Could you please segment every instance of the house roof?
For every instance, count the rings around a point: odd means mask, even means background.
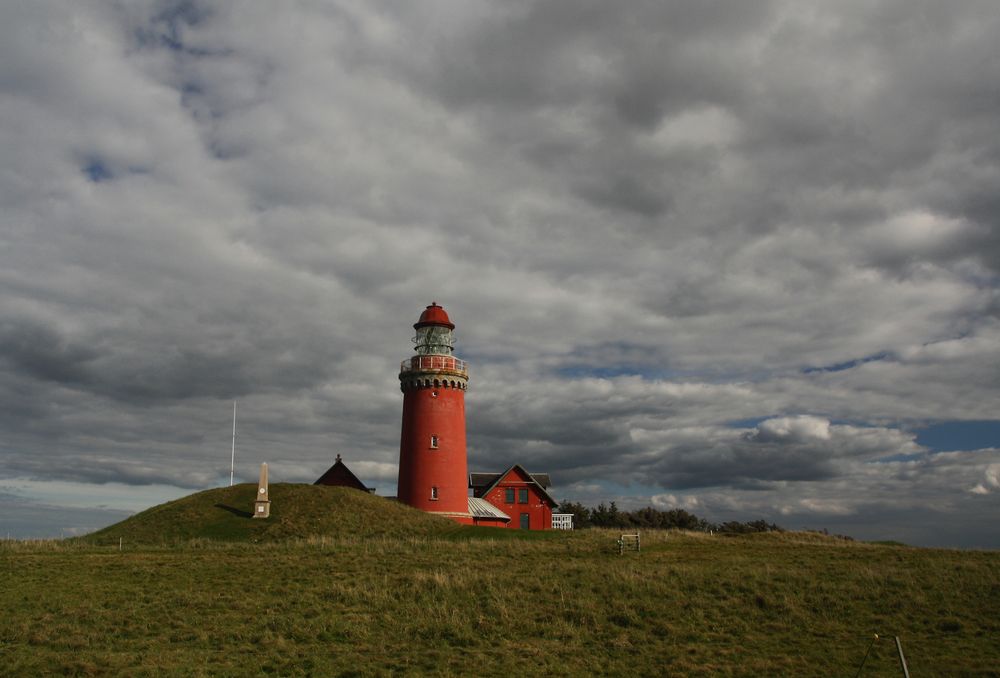
[[[508,522],[512,519],[506,513],[484,499],[473,497],[468,497],[468,509],[470,514],[475,518],[484,518],[507,521]]]
[[[481,488],[495,483],[500,478],[501,474],[499,473],[483,473],[475,472],[470,474],[469,487],[477,490]]]
[[[335,463],[315,481],[315,485],[343,486],[355,488],[366,492],[370,491],[342,461],[338,453]]]
[[[494,484],[500,477],[506,473],[482,472],[470,473],[470,487],[475,488],[485,487]],[[529,474],[537,484],[543,488],[547,488],[551,486],[550,474],[546,473],[540,473],[536,474]]]
[[[480,496],[484,496],[513,471],[517,469],[528,479],[528,483],[535,485],[542,496],[551,502],[553,506],[558,506],[558,502],[546,491],[551,484],[549,473],[534,475],[530,473],[519,464],[514,464],[502,473],[471,473],[469,485]]]

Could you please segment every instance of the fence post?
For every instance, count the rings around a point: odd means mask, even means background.
[[[895,635],[895,642],[899,658],[901,669],[903,673],[904,678],[909,678],[908,668],[901,645],[899,637]]]

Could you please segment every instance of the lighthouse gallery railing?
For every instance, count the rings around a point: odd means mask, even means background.
[[[466,362],[453,356],[439,355],[423,355],[421,356],[415,356],[409,359],[402,361],[400,367],[400,372],[419,371],[433,371],[442,370],[457,373],[468,378],[468,371]]]

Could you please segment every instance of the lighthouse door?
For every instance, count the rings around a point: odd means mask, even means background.
[[[530,513],[520,513],[520,529],[530,529]]]

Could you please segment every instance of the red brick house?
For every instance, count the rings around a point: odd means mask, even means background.
[[[552,512],[559,505],[547,491],[550,481],[548,474],[531,474],[517,463],[502,473],[471,473],[469,484],[475,498],[483,499],[510,516],[510,522],[500,526],[518,529],[543,530],[552,528]]]

